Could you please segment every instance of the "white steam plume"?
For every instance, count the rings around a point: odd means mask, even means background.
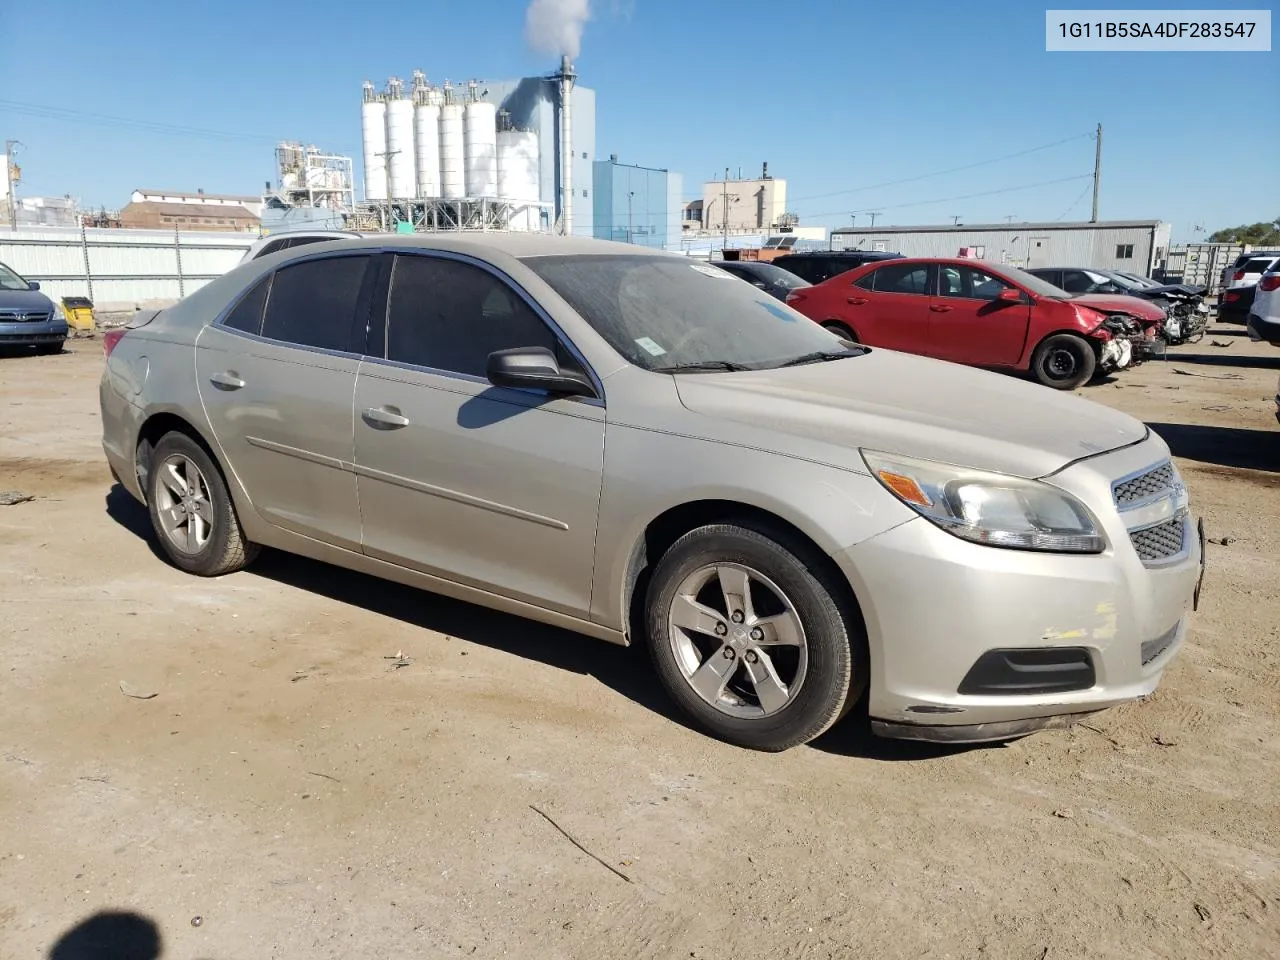
[[[582,32],[590,15],[589,0],[531,0],[526,16],[526,36],[532,47],[540,52],[555,55],[567,55],[571,58],[576,58],[580,51]]]

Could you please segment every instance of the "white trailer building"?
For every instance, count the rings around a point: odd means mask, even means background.
[[[907,256],[955,257],[965,248],[979,258],[1020,267],[1072,266],[1126,270],[1146,275],[1163,266],[1169,251],[1170,224],[1157,220],[1128,220],[1124,221],[1022,223],[856,227],[839,228],[832,231],[831,248],[899,252]]]

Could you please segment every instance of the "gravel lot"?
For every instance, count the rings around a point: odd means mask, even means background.
[[[0,357],[0,488],[36,496],[0,512],[0,957],[151,958],[143,922],[136,952],[75,952],[75,926],[101,910],[134,910],[157,928],[164,958],[509,957],[536,958],[1059,958],[1280,957],[1280,432],[1272,413],[1280,350],[1248,342],[1240,327],[1216,327],[1204,341],[1081,392],[1147,420],[1171,443],[1212,539],[1206,589],[1186,647],[1150,700],[1098,715],[1088,725],[984,749],[933,748],[878,741],[853,717],[813,744],[778,756],[750,753],[714,742],[681,724],[650,673],[643,650],[626,650],[288,556],[268,553],[252,570],[212,581],[188,577],[157,559],[144,510],[112,483],[100,452],[97,395],[101,342],[75,341],[61,357]],[[540,810],[621,875],[586,856]]]

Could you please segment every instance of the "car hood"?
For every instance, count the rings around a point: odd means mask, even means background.
[[[1169,284],[1145,288],[1143,292],[1146,296],[1157,297],[1167,296],[1196,297],[1203,296],[1206,291],[1205,287],[1201,285]]]
[[[1166,318],[1164,311],[1150,302],[1139,297],[1109,294],[1082,294],[1072,298],[1071,302],[1089,307],[1104,313],[1122,313],[1149,321],[1161,321]]]
[[[52,312],[54,305],[48,297],[39,291],[23,290],[0,290],[0,309],[7,310],[27,310],[37,312]]]
[[[1141,441],[1148,432],[1143,424],[1118,411],[1009,376],[876,348],[862,356],[789,368],[753,372],[676,375],[677,394],[687,409],[710,419],[702,432],[709,439],[723,439],[866,471],[857,449],[862,447],[1031,478],[1045,476],[1076,460]],[[720,430],[714,420],[748,425],[752,430]]]

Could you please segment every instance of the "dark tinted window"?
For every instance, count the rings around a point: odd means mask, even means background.
[[[1098,288],[1099,284],[1093,277],[1081,270],[1063,270],[1060,287],[1070,293],[1081,294],[1093,292]]]
[[[939,292],[942,297],[988,300],[994,300],[1009,285],[992,275],[971,267],[945,264],[939,266]]]
[[[257,335],[261,332],[263,313],[263,309],[266,303],[271,279],[269,274],[257,282],[222,321],[224,326]]]
[[[325,258],[283,267],[275,272],[263,327],[263,336],[280,341],[338,351],[351,351],[356,308],[365,272],[370,260],[367,256]]]
[[[1245,263],[1242,269],[1246,273],[1262,273],[1267,271],[1276,258],[1270,257],[1252,259]]]
[[[387,358],[395,361],[484,377],[489,353],[503,349],[538,346],[556,351],[557,340],[553,332],[509,285],[487,271],[467,263],[440,258],[397,256],[392,274],[387,317]]]
[[[874,289],[878,292],[909,294],[925,294],[928,269],[926,264],[891,264],[874,271]]]
[[[289,239],[286,249],[290,249],[319,242],[325,242],[337,239],[333,237],[312,236],[310,237],[294,237]]]
[[[255,259],[269,255],[287,248],[288,238],[272,240],[262,247],[256,255]]]

